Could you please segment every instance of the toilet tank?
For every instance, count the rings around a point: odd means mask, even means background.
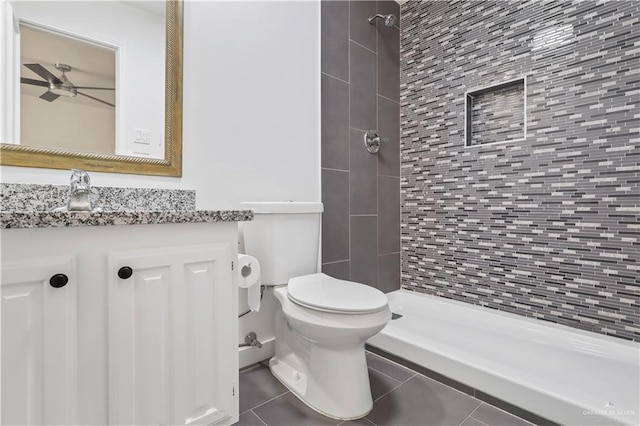
[[[323,211],[323,206],[321,202],[242,202],[242,208],[254,211],[254,217],[252,221],[241,222],[244,239],[245,253],[255,257],[260,262],[262,285],[268,285],[286,284],[290,278],[317,272],[321,215]]]

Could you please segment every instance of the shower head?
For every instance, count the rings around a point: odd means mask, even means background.
[[[368,22],[373,25],[374,24],[376,19],[380,18],[384,19],[384,22],[385,26],[390,27],[394,26],[397,21],[397,17],[393,14],[384,15],[380,14],[375,15],[368,18]]]

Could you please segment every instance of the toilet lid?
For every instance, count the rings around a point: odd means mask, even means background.
[[[321,273],[291,278],[287,287],[288,298],[295,303],[314,309],[344,313],[364,313],[373,312],[383,309],[388,303],[386,295],[382,292],[372,287],[366,285],[333,278]]]

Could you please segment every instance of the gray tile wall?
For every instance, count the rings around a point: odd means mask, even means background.
[[[640,83],[640,2],[629,1],[615,2],[469,1],[412,1],[402,5],[401,60],[401,119],[402,287],[640,342],[640,220],[640,148],[639,123]],[[467,90],[527,75],[527,138],[523,141],[472,147],[464,147],[464,94]]]
[[[399,5],[393,1],[321,1],[321,59],[322,111],[321,124],[322,198],[325,208],[322,237],[323,272],[336,277],[365,283],[387,291],[398,289],[400,285],[400,127],[399,27],[384,27],[379,19],[375,26],[368,23],[369,15],[394,13],[399,18]],[[363,143],[364,131],[375,128],[387,140],[378,155],[368,154]]]

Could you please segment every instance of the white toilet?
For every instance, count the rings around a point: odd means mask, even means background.
[[[276,340],[275,355],[269,362],[271,372],[293,393],[310,407],[327,416],[338,419],[358,419],[369,413],[373,406],[364,349],[366,340],[381,330],[391,318],[386,295],[373,287],[330,277],[317,272],[320,225],[323,208],[322,203],[282,202],[246,202],[242,207],[254,211],[254,220],[243,224],[245,252],[257,258],[261,266],[262,284],[273,288],[274,295],[280,304],[275,323]]]

